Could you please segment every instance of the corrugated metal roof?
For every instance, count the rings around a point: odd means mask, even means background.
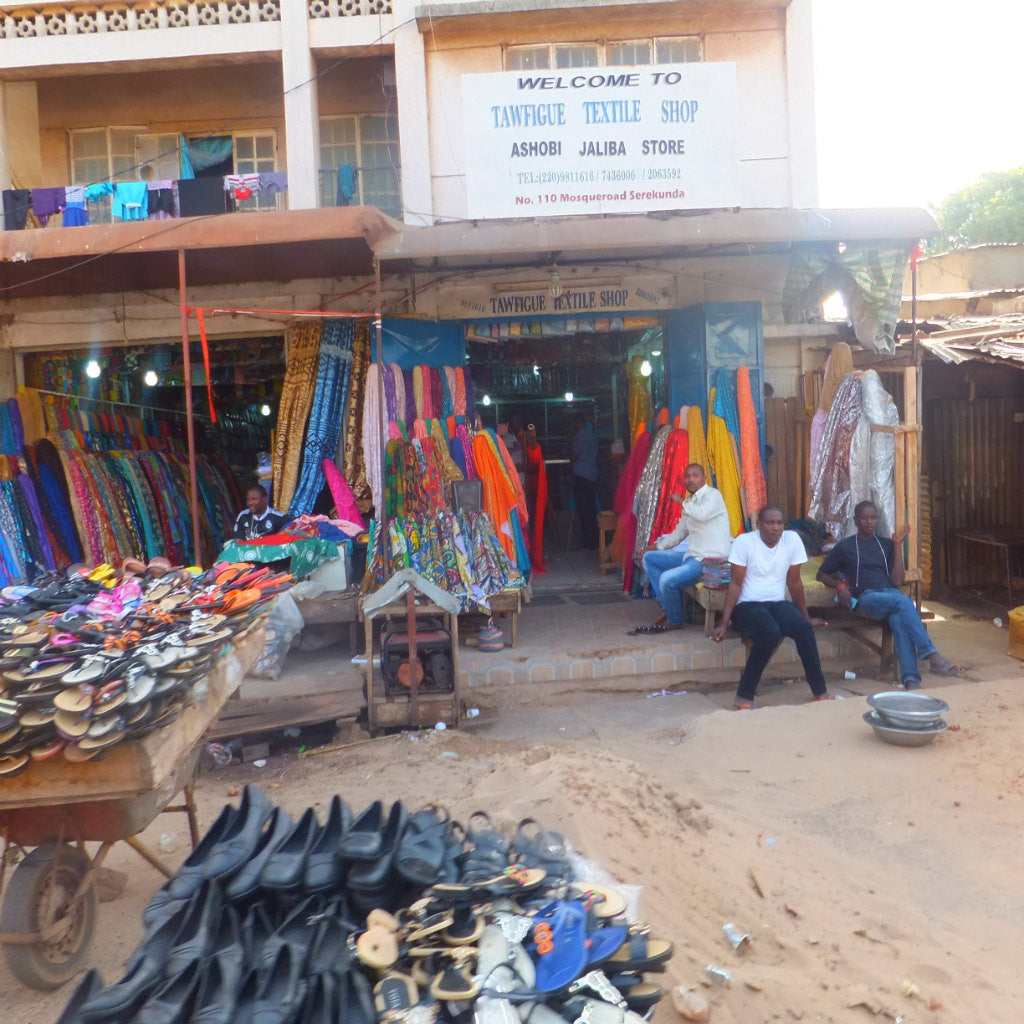
[[[930,319],[918,323],[918,341],[920,345],[945,363],[956,364],[973,360],[1004,364],[1008,362],[1024,366],[1024,314],[1006,314],[988,317],[954,316]],[[911,325],[904,320],[900,325],[900,346],[909,344]]]

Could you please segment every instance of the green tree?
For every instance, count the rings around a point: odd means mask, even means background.
[[[942,202],[935,214],[940,233],[928,244],[929,251],[942,252],[977,244],[1007,242],[1024,242],[1024,167],[985,174],[979,182],[953,193]]]

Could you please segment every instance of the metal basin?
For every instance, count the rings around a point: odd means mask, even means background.
[[[949,711],[949,705],[943,700],[915,691],[887,691],[866,697],[868,704],[877,711],[883,721],[893,726],[909,729],[917,729],[930,727]]]
[[[924,727],[919,725],[914,728],[905,728],[889,724],[881,717],[877,711],[872,710],[863,715],[864,720],[872,727],[879,738],[891,744],[910,747],[917,747],[926,745],[932,742],[936,736],[947,728],[947,724],[942,718]]]

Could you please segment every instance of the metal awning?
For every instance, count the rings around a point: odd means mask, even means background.
[[[390,271],[426,267],[461,269],[539,265],[557,257],[562,263],[705,256],[776,250],[801,242],[854,242],[885,239],[919,240],[937,232],[935,220],[923,209],[899,208],[895,209],[831,210],[752,209],[660,213],[643,216],[618,215],[520,220],[468,221],[424,227],[405,226],[397,233],[382,239],[375,250],[383,268]]]
[[[340,207],[310,210],[233,214],[74,227],[0,232],[0,301],[31,297],[104,292],[127,292],[177,288],[179,283],[177,252],[185,250],[189,287],[269,281],[282,282],[308,277],[347,277],[373,274],[374,248],[403,226],[372,207]]]

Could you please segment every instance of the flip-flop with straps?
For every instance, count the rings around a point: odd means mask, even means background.
[[[930,672],[940,676],[965,678],[965,671],[963,667],[956,664],[944,657],[940,656],[937,664],[929,663]]]
[[[652,624],[650,625],[643,625],[637,626],[627,632],[629,636],[658,634],[666,631],[667,627],[665,624]]]

